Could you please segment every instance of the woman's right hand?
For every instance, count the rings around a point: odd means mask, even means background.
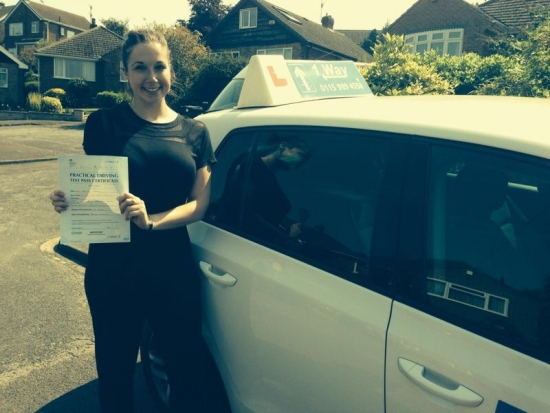
[[[68,204],[66,201],[65,194],[63,191],[59,190],[54,190],[50,195],[50,199],[55,211],[59,213],[66,210],[68,206]]]

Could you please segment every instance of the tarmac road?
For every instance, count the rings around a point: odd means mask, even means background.
[[[83,289],[83,267],[74,259],[79,256],[58,249],[59,219],[49,203],[48,194],[57,186],[58,178],[56,158],[61,153],[81,153],[83,124],[70,122],[12,122],[7,126],[0,126],[0,246],[0,400],[0,413],[21,413],[32,412],[55,413],[99,413],[96,393],[97,385],[93,351],[93,337],[89,315]],[[140,367],[136,367],[136,413],[155,412],[144,385]]]

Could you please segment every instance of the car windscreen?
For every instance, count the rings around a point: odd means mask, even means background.
[[[209,112],[232,108],[237,105],[244,82],[244,78],[233,78],[230,82],[222,91],[214,101],[211,105],[207,111]]]

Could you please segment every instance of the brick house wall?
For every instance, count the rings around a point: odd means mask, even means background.
[[[13,109],[18,106],[24,107],[26,98],[24,90],[24,74],[27,70],[20,69],[18,65],[8,58],[4,54],[0,54],[0,67],[8,69],[8,88],[0,87],[0,104],[8,104]]]
[[[103,56],[103,58],[96,62],[96,80],[87,82],[90,89],[91,97],[95,97],[97,93],[104,91],[122,92],[127,90],[127,83],[120,80],[120,63],[122,54],[122,50],[119,48]],[[54,57],[40,56],[40,81],[39,92],[42,93],[50,89],[55,88],[67,89],[71,79],[54,78]]]
[[[102,66],[102,78],[104,81],[102,85],[104,91],[124,92],[128,90],[128,86],[126,81],[121,81],[121,70],[122,52],[122,48],[118,48],[109,53],[105,54],[102,58],[103,65]],[[97,71],[96,76],[97,78]]]
[[[502,31],[501,26],[492,22],[488,16],[477,10],[471,5],[461,0],[420,0],[388,28],[388,31],[393,34],[401,34],[405,35],[418,32],[457,28],[463,28],[464,34],[462,49],[462,53],[473,52],[484,55],[484,44],[488,38],[493,36]]]

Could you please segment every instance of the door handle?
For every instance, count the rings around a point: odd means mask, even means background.
[[[401,372],[411,381],[426,391],[440,398],[459,405],[470,407],[478,407],[483,401],[483,397],[463,386],[457,383],[454,383],[446,379],[438,385],[436,376],[432,377],[427,377],[426,370],[424,366],[403,358],[398,358],[398,366]]]
[[[237,280],[234,276],[226,272],[218,274],[214,269],[212,265],[204,261],[200,261],[199,266],[205,277],[209,280],[218,284],[228,287],[230,287],[236,284]]]

